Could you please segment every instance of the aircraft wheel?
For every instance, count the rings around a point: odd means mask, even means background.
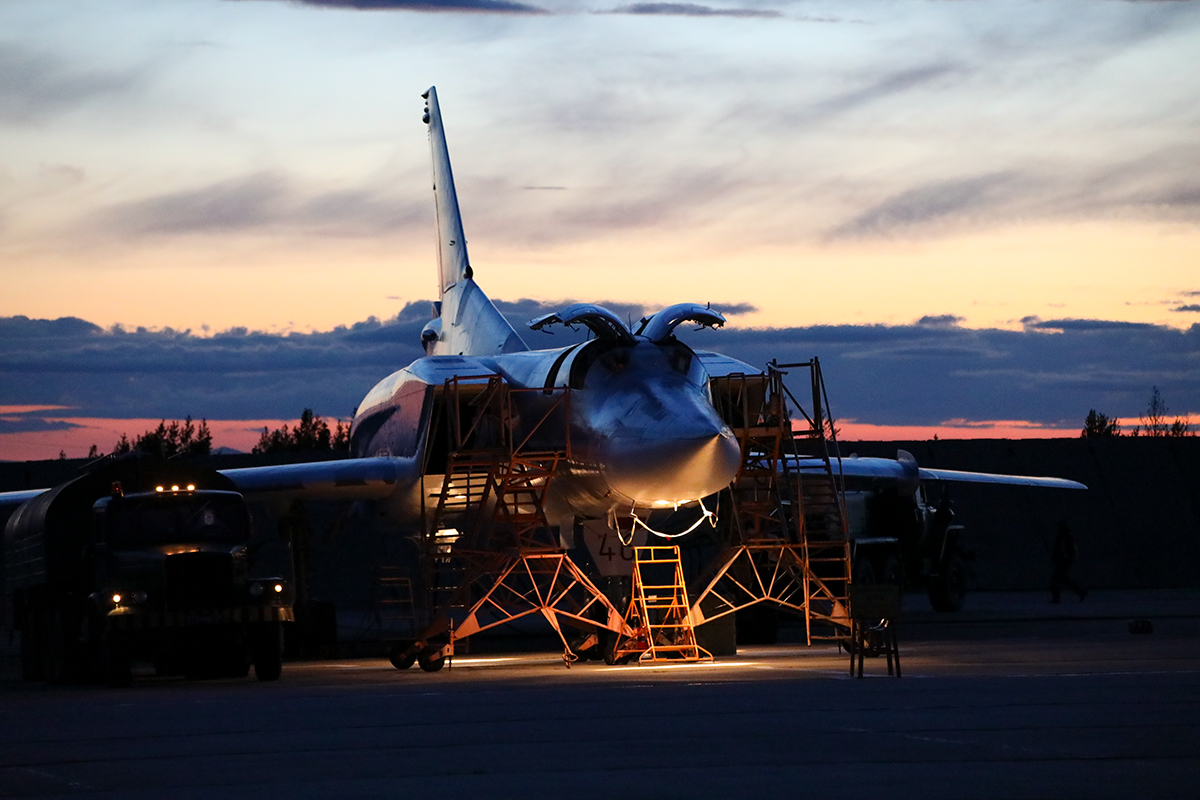
[[[417,657],[417,662],[422,670],[429,673],[440,671],[446,663],[446,656],[433,657],[433,653],[441,648],[429,648],[422,651]]]
[[[967,576],[965,564],[960,556],[955,554],[948,557],[939,576],[932,581],[929,588],[929,599],[934,610],[941,612],[954,612],[961,609],[965,600]]]
[[[417,654],[413,653],[405,654],[411,645],[403,642],[394,646],[391,650],[389,656],[389,660],[394,667],[399,670],[405,670],[411,668],[417,660]]]
[[[617,634],[612,632],[607,632],[601,635],[600,645],[602,657],[605,664],[609,666],[613,666],[617,664],[618,660],[616,656],[616,648],[621,637]]]
[[[568,645],[571,651],[577,658],[577,663],[585,662],[594,659],[599,658],[599,651],[602,645],[599,642],[591,647],[583,648],[583,644],[588,639],[585,637],[571,637],[568,641]]]

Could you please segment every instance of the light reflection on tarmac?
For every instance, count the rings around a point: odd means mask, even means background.
[[[1084,623],[993,618],[940,625],[920,621],[900,630],[904,678],[888,678],[883,660],[868,660],[864,680],[849,678],[847,657],[831,645],[750,647],[709,664],[610,667],[591,661],[565,668],[558,652],[469,654],[436,674],[396,670],[382,658],[288,663],[278,684],[241,680],[190,682],[144,676],[130,689],[25,686],[7,669],[0,681],[0,796],[150,798],[468,797],[677,798],[737,797],[1042,798],[1193,798],[1200,773],[1200,644],[1195,618],[1165,612],[1152,635],[1130,635],[1124,620],[1099,616]]]

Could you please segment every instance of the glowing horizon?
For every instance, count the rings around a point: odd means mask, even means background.
[[[158,426],[160,419],[113,419],[70,417],[55,418],[76,427],[59,430],[12,433],[0,433],[0,461],[54,460],[64,451],[67,458],[84,458],[94,443],[100,455],[109,454],[123,433],[132,441],[137,436]],[[839,419],[836,423],[839,441],[851,443],[861,441],[915,441],[991,439],[1037,439],[1080,438],[1082,424],[1070,427],[1057,427],[1020,420],[947,421],[939,425],[882,425]],[[264,428],[274,430],[284,425],[295,427],[297,419],[218,420],[208,419],[207,423],[213,436],[213,448],[227,448],[248,454],[257,443]],[[1200,431],[1200,414],[1169,415],[1169,420],[1182,419],[1189,423],[1191,432]],[[1124,437],[1140,422],[1135,420],[1121,420]],[[6,412],[0,407],[0,418]]]

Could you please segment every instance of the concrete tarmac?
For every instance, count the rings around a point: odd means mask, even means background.
[[[591,661],[565,669],[557,652],[473,655],[436,674],[396,670],[380,659],[287,663],[282,681],[265,685],[250,679],[191,682],[142,675],[131,689],[22,685],[7,659],[0,681],[0,797],[217,798],[569,797],[574,798],[873,797],[916,798],[1195,798],[1200,792],[1200,592],[1102,594],[1055,607],[1032,595],[977,596],[962,615],[935,615],[912,608],[899,628],[904,678],[889,678],[883,660],[867,660],[865,679],[850,679],[847,659],[833,645],[753,647],[707,665],[608,667]],[[1151,619],[1155,633],[1130,634],[1131,619]]]

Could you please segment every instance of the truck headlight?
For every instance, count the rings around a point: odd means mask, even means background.
[[[252,596],[257,598],[262,596],[264,592],[264,588],[262,584],[257,582],[251,584],[249,588],[249,592]]]
[[[117,591],[112,593],[109,598],[114,606],[131,606],[144,603],[147,599],[147,593],[141,590],[134,590],[129,592],[121,592]]]

